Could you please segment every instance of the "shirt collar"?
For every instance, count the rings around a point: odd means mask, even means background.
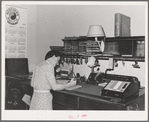
[[[46,60],[47,63],[52,65],[54,68],[55,64],[55,61],[51,58]]]

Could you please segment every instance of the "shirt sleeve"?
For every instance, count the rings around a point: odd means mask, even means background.
[[[54,67],[50,66],[49,65],[46,69],[46,73],[45,74],[49,82],[52,81],[54,81],[55,80]]]
[[[34,80],[36,68],[35,68],[33,72],[32,78],[31,81],[31,86],[34,87]]]

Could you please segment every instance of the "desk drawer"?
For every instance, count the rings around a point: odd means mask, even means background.
[[[66,105],[62,105],[57,103],[53,103],[53,110],[74,110],[74,108],[65,106]]]
[[[53,105],[55,105],[54,109],[55,107],[58,111],[58,106],[60,106],[59,110],[61,110],[61,107],[64,111],[65,108],[63,107],[66,107],[66,109],[75,109],[73,110],[78,109],[78,101],[79,103],[77,96],[67,94],[58,92],[52,92],[53,96]]]
[[[139,98],[138,98],[132,102],[130,103],[126,106],[127,108],[127,110],[145,110],[145,95],[143,95]]]
[[[85,98],[80,98],[80,106],[79,104],[80,108],[79,106],[80,110],[120,110],[124,109],[122,106],[114,104],[115,103],[109,103],[102,101],[98,101]]]

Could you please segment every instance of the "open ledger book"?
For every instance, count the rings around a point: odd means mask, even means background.
[[[80,85],[76,85],[65,89],[66,90],[72,90],[77,89],[83,87]],[[65,84],[70,80],[57,80],[57,83],[60,84]]]

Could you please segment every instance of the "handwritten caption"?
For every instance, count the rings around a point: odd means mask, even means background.
[[[69,120],[70,119],[74,119],[83,118],[87,117],[87,114],[83,114],[81,115],[75,115],[77,116],[72,115],[68,115]]]

